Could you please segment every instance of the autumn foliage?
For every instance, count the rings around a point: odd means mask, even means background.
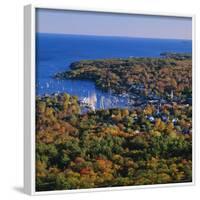
[[[152,105],[147,105],[145,109],[133,108],[135,109],[118,109],[98,110],[95,112],[81,113],[78,98],[65,94],[54,96],[36,98],[36,176],[36,191],[43,191],[87,188],[136,185],[155,184],[190,182],[192,178],[192,117],[191,106],[187,105],[175,105],[161,106],[159,114]],[[149,114],[156,119],[154,121],[148,121]],[[163,114],[167,119],[162,119]]]

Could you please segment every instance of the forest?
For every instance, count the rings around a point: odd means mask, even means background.
[[[108,187],[174,183],[192,182],[192,109],[191,105],[185,104],[180,105],[175,102],[171,104],[162,105],[159,111],[152,105],[148,104],[144,109],[138,108],[131,109],[123,108],[100,110],[93,111],[82,114],[78,98],[65,93],[56,95],[37,97],[36,102],[36,191],[66,190],[71,189]],[[153,116],[154,120],[150,120]]]
[[[187,101],[192,97],[192,65],[191,54],[184,54],[162,53],[160,58],[155,58],[139,58],[115,59],[89,60],[85,60],[77,62],[71,63],[71,71],[60,72],[55,75],[55,78],[60,79],[85,79],[94,81],[97,87],[99,87],[103,90],[118,94],[122,94],[126,93],[131,94],[135,94],[137,93],[141,96],[147,97],[151,95],[155,96],[156,95],[163,98],[169,99],[170,94],[173,92],[173,100],[180,103],[180,102]]]

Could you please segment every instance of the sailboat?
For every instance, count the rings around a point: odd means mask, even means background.
[[[90,94],[89,96],[89,92],[88,95],[88,97],[86,97],[83,99],[83,103],[88,105],[94,112],[96,108],[97,98],[96,94],[94,91],[91,96]]]
[[[105,109],[104,102],[105,97],[103,96],[101,96],[100,103],[100,107],[101,109]]]

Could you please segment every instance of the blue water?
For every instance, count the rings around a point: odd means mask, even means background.
[[[127,102],[126,98],[103,92],[95,87],[94,83],[90,81],[80,80],[56,80],[51,77],[56,73],[68,70],[71,62],[82,60],[90,59],[113,58],[126,58],[131,56],[144,57],[158,57],[163,52],[167,52],[188,53],[192,51],[192,41],[188,40],[155,39],[134,38],[116,37],[85,36],[77,35],[69,35],[47,34],[36,33],[36,94],[38,95],[51,94],[57,92],[66,92],[72,95],[76,95],[81,99],[96,92],[97,98],[97,103],[96,107],[99,108],[100,104],[100,99],[103,95],[106,98],[110,98],[113,103],[112,106],[110,104],[106,107],[110,107],[126,106]]]

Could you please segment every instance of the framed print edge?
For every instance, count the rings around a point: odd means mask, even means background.
[[[72,8],[56,7],[52,7],[41,5],[35,5],[31,4],[24,7],[24,190],[26,194],[33,195],[39,195],[62,194],[67,193],[90,192],[110,191],[119,190],[139,189],[154,188],[168,187],[187,186],[191,186],[195,184],[195,172],[196,168],[195,159],[195,150],[196,146],[195,141],[195,136],[196,132],[195,123],[196,116],[195,109],[196,101],[195,96],[196,90],[195,81],[196,83],[195,62],[196,55],[195,46],[195,15],[189,14],[163,13],[159,13],[140,11],[135,12],[132,10],[120,10],[92,9]],[[101,12],[121,14],[127,14],[150,15],[161,16],[188,17],[192,18],[192,130],[193,134],[192,141],[192,182],[182,183],[156,184],[152,185],[131,186],[109,187],[99,188],[83,189],[61,190],[38,192],[35,189],[35,121],[36,123],[35,116],[35,56],[35,13],[37,8],[52,9],[89,12]]]
[[[24,7],[24,189],[25,193],[33,195],[35,190],[35,153],[35,61],[34,56],[35,58],[35,51],[34,53],[35,47],[35,10],[32,5],[28,5]]]

